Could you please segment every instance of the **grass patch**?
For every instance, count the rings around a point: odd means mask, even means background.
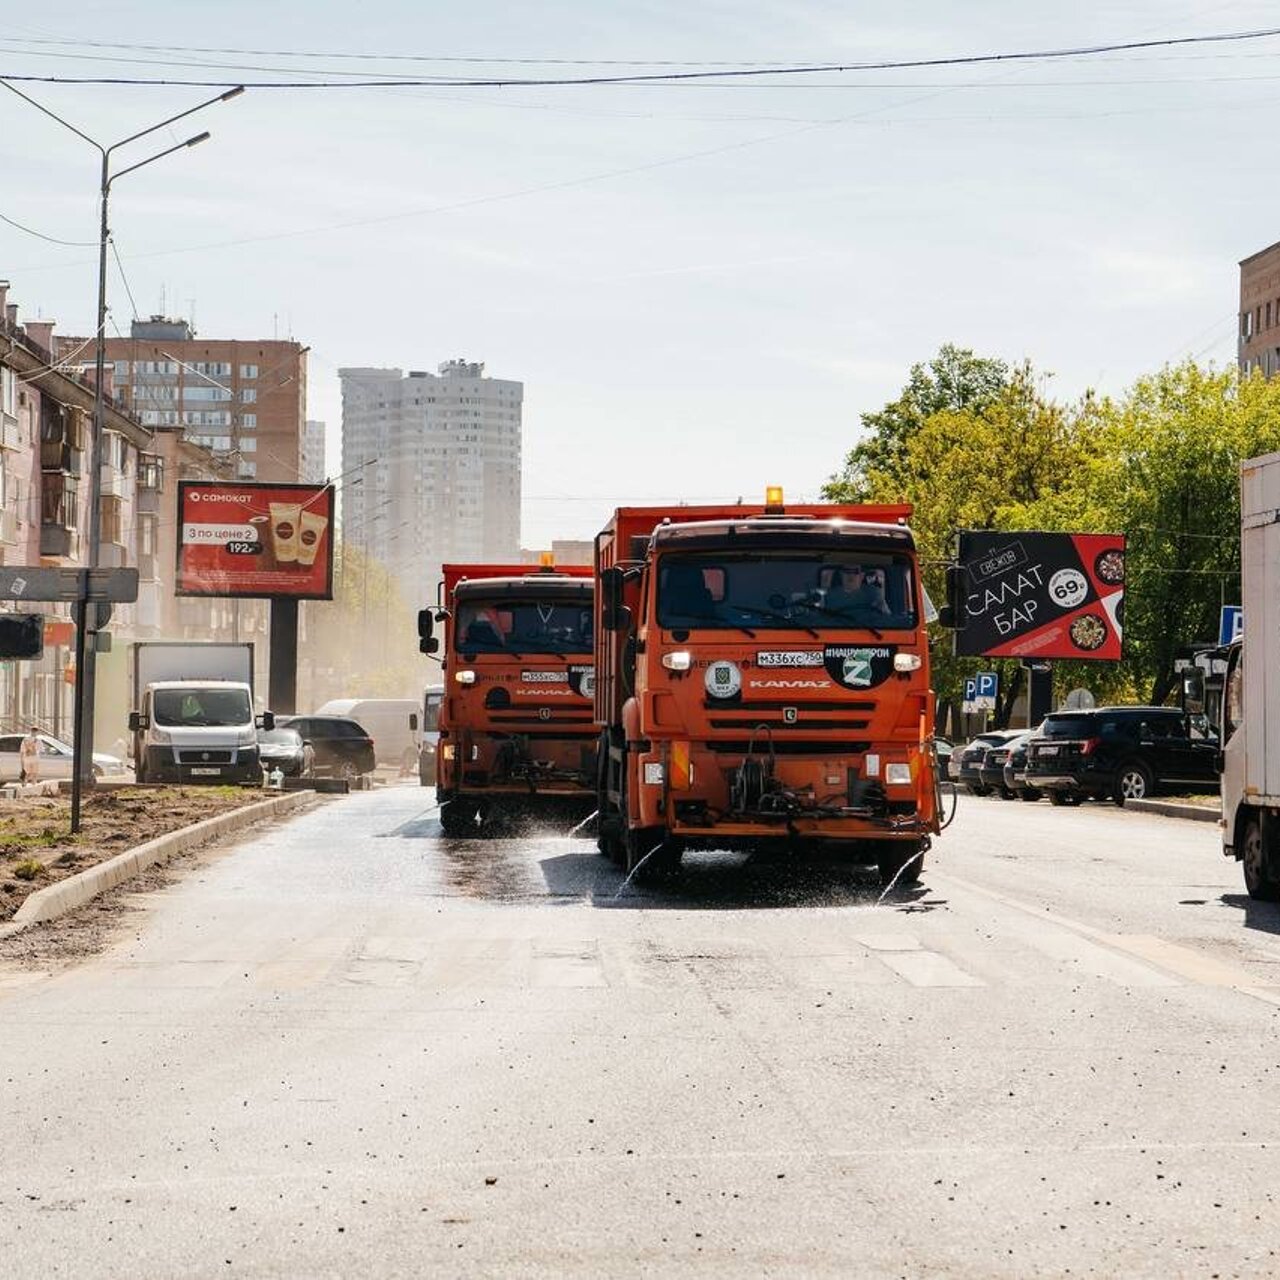
[[[45,867],[41,862],[35,859],[25,859],[14,866],[12,873],[18,879],[26,881],[33,881],[45,873]]]

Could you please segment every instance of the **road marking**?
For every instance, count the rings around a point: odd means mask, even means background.
[[[913,951],[921,949],[921,944],[917,938],[907,933],[886,931],[875,933],[859,933],[854,935],[856,941],[871,950],[879,952],[890,952]]]
[[[931,881],[948,883],[1079,935],[1101,945],[1139,958],[1158,970],[1175,975],[1195,985],[1227,988],[1280,1008],[1280,988],[1261,983],[1248,971],[1218,960],[1192,948],[1145,935],[1127,935],[1115,934],[1008,896],[949,873],[931,872]]]
[[[961,969],[947,957],[932,951],[922,949],[887,951],[878,956],[881,961],[914,987],[980,987],[985,985],[982,981]]]

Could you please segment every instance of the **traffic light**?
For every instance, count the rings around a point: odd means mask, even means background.
[[[0,613],[0,658],[13,659],[39,659],[43,653],[44,618],[38,614],[24,614]]]

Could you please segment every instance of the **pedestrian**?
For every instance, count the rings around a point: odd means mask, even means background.
[[[28,733],[21,741],[19,756],[21,782],[32,783],[39,781],[39,761],[41,744],[36,726],[31,726]]]

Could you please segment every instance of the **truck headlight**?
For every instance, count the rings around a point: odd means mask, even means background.
[[[172,736],[168,731],[158,728],[153,727],[149,733],[149,737],[154,744],[161,745],[166,745],[172,743]]]
[[[252,728],[239,731],[237,738],[237,746],[254,746],[257,742],[257,738],[256,731]]]
[[[895,672],[907,673],[919,670],[922,666],[922,659],[919,654],[909,653],[896,653],[893,662]]]
[[[910,764],[898,762],[899,763],[889,763],[885,765],[884,779],[887,785],[910,785],[912,781]]]
[[[662,664],[665,668],[675,671],[686,671],[690,669],[691,663],[691,653],[687,651],[673,651],[663,654],[661,660]]]
[[[476,671],[468,669],[463,669],[455,672],[454,678],[458,683],[466,685],[473,685],[476,681]]]

